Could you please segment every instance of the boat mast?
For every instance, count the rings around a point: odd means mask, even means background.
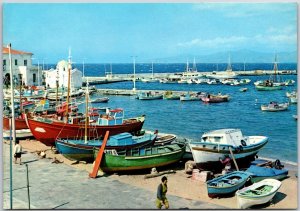
[[[186,72],[190,71],[189,70],[189,62],[187,58]]]
[[[228,65],[227,66],[227,70],[225,71],[232,71],[231,62],[230,54],[229,53]]]
[[[88,142],[87,139],[87,129],[89,120],[88,115],[88,102],[89,96],[88,85],[88,81],[87,79],[86,90],[86,94],[85,92],[86,98],[86,107],[85,122],[85,134],[84,139],[86,144]]]
[[[154,79],[153,64],[153,60],[152,63],[152,79]]]
[[[193,67],[193,71],[197,71],[196,62],[195,63],[195,58],[194,56]]]
[[[277,60],[277,54],[275,54],[274,69],[273,67],[274,71],[274,82],[277,82],[277,73],[278,69]]]
[[[8,45],[9,54],[10,68],[10,72],[11,96],[11,109],[12,113],[11,122],[11,127],[12,139],[10,137],[10,209],[14,208],[13,207],[12,198],[13,197],[12,192],[12,179],[13,181],[12,172],[12,149],[13,151],[12,145],[12,141],[15,143],[16,139],[15,122],[15,118],[14,101],[14,91],[13,76],[12,65],[11,48],[11,44]]]
[[[59,76],[58,71],[57,69],[56,83],[56,107],[58,104],[58,94],[59,80],[58,82]],[[63,97],[63,94],[62,95]]]
[[[133,82],[134,88],[133,86],[133,91],[136,91],[136,85],[135,87],[136,81],[136,76],[135,71],[136,73],[135,66],[135,60],[136,56],[133,56],[133,65],[134,75]]]
[[[68,122],[68,118],[69,102],[70,89],[71,73],[71,67],[72,69],[71,62],[71,49],[69,48],[68,66],[68,85],[67,94],[66,109],[65,113],[66,119],[66,123]]]

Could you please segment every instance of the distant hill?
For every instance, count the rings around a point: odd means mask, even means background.
[[[274,63],[274,58],[275,52],[258,52],[250,50],[237,50],[239,51],[221,52],[215,53],[207,55],[180,55],[172,57],[156,59],[160,62],[175,63],[185,63],[189,58],[189,63],[192,63],[194,56],[197,63],[228,63],[229,53],[231,58],[231,63],[243,63],[244,61],[247,63]],[[277,61],[280,63],[297,63],[297,51],[294,52],[277,52]]]

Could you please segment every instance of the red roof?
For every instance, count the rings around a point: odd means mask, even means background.
[[[16,50],[12,49],[11,50],[11,54],[28,54],[33,55],[33,53],[21,51]],[[2,53],[4,54],[8,54],[9,52],[9,51],[8,47],[3,47]]]

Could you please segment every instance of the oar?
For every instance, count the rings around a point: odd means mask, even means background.
[[[239,169],[233,154],[231,147],[229,147],[229,150],[234,162],[236,168],[239,172]]]

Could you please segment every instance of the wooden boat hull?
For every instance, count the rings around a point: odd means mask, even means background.
[[[163,97],[163,95],[157,95],[153,96],[138,96],[138,99],[141,100],[151,100],[162,99]]]
[[[91,140],[86,144],[85,145],[84,140],[78,140],[77,144],[75,139],[75,141],[71,141],[59,139],[58,138],[55,142],[57,151],[61,154],[62,154],[67,158],[71,160],[84,161],[89,162],[93,162],[94,160],[94,154],[93,152],[94,148],[100,149],[98,148],[100,148],[102,144],[102,140]],[[146,134],[138,140],[127,143],[123,143],[123,145],[119,145],[113,142],[111,138],[108,140],[105,149],[110,149],[123,150],[151,145],[152,145],[156,137],[156,135],[152,134]]]
[[[273,112],[282,111],[286,111],[288,109],[288,105],[281,105],[277,107],[270,107],[267,105],[261,105],[261,110],[264,111]]]
[[[264,204],[268,202],[274,197],[281,185],[281,182],[277,180],[273,179],[266,179],[254,184],[250,186],[249,186],[237,191],[236,193],[238,206],[239,209],[245,209],[254,205]],[[264,186],[271,186],[271,190],[264,192],[259,192],[260,188],[264,188]]]
[[[231,155],[229,147],[231,147],[234,157],[237,162],[239,167],[246,167],[249,163],[255,159],[255,156],[262,147],[267,144],[269,138],[265,137],[259,142],[259,143],[242,147],[242,149],[237,148],[229,145],[222,145],[212,144],[201,142],[191,142],[189,143],[192,154],[198,168],[212,171],[216,172],[220,170],[224,167],[222,163],[219,160],[220,157],[224,157],[226,155]]]
[[[28,127],[26,123],[26,120],[21,118],[15,118],[15,129],[18,130],[24,129],[28,129]],[[6,130],[10,130],[10,120],[11,118],[3,116],[3,129]]]
[[[206,97],[202,97],[201,100],[206,103],[215,103],[228,102],[229,100],[229,98],[227,97],[209,97],[211,98]]]
[[[280,90],[284,87],[280,86],[269,86],[257,85],[255,86],[258,91],[269,91]]]
[[[39,141],[43,143],[48,146],[55,146],[55,140],[59,137],[60,138],[77,137],[83,137],[85,133],[85,124],[69,124],[57,121],[48,120],[42,121],[46,119],[41,118],[40,120],[27,118],[27,123],[34,137]],[[89,125],[87,129],[87,133],[89,138],[99,138],[104,136],[106,131],[110,131],[110,135],[114,135],[125,132],[129,132],[132,133],[140,131],[142,128],[146,117],[138,117],[136,118],[128,119],[123,121],[127,121],[129,122],[118,125],[105,125],[93,126]]]
[[[104,158],[102,161],[100,167],[103,171],[108,172],[113,172],[128,171],[149,169],[155,167],[160,167],[168,165],[174,163],[178,162],[182,157],[185,151],[185,144],[170,144],[170,145],[136,149],[136,153],[131,149],[132,151],[131,155],[125,155],[129,152],[125,152],[124,155],[112,155],[107,153],[106,152]],[[94,149],[94,156],[96,157],[98,153],[98,149]]]
[[[212,198],[222,196],[226,196],[234,193],[239,189],[244,186],[250,176],[250,174],[246,172],[239,171],[235,171],[224,175],[214,179],[207,181],[207,188],[208,196]]]
[[[33,137],[33,135],[29,129],[20,129],[15,131],[16,133],[16,139],[25,139]],[[9,140],[11,136],[10,131],[11,130],[3,130],[3,139],[8,140]]]

